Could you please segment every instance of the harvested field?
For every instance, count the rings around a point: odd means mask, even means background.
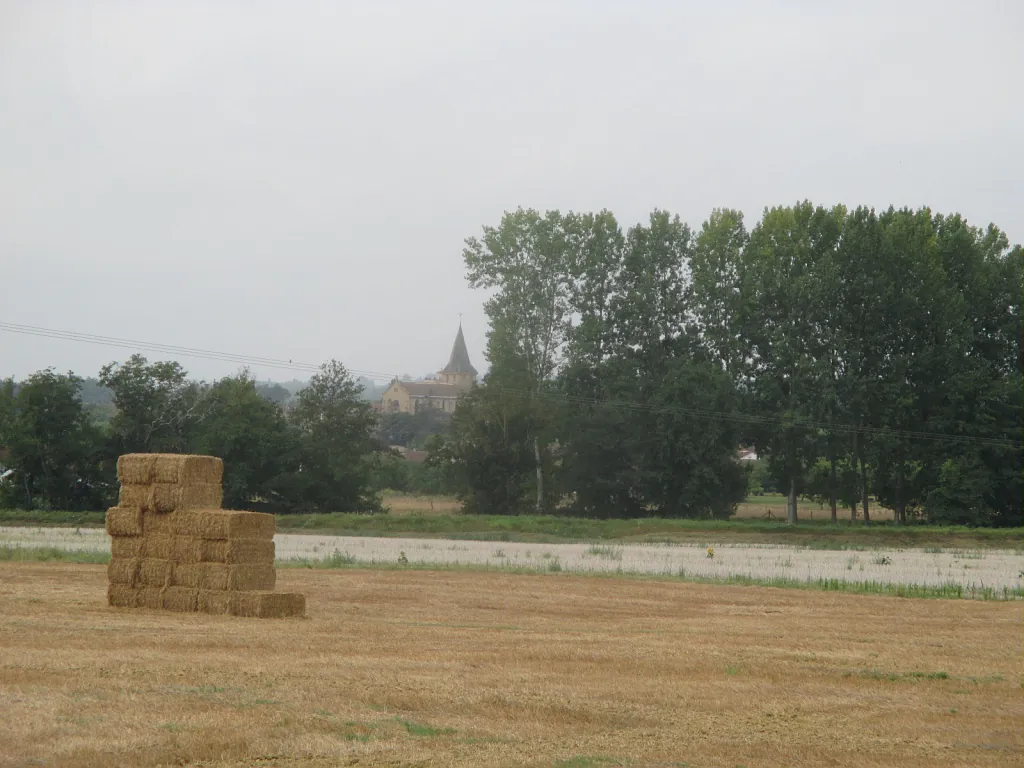
[[[103,566],[5,563],[0,564],[0,720],[5,727],[0,765],[123,766],[185,765],[323,767],[337,765],[537,766],[724,766],[837,765],[918,767],[1019,765],[1022,747],[1021,603],[906,599],[575,576],[368,570],[282,570],[278,587],[308,595],[308,619],[257,620],[106,607],[106,573]]]
[[[918,549],[880,549],[824,550],[785,546],[717,544],[712,540],[699,544],[546,544],[435,539],[415,539],[278,534],[273,538],[278,564],[299,560],[315,561],[333,558],[348,564],[396,565],[403,555],[410,565],[466,566],[546,572],[619,573],[706,579],[744,578],[804,582],[833,579],[855,584],[912,585],[927,587],[956,586],[972,590],[1010,590],[1016,595],[1024,584],[1024,552],[1004,550]],[[110,539],[102,530],[11,527],[0,529],[0,546],[51,547],[72,551],[110,552]],[[714,558],[707,557],[707,545],[714,546]]]

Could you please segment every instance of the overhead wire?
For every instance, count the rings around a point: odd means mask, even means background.
[[[653,413],[675,414],[742,423],[782,427],[815,429],[844,434],[866,434],[995,446],[1019,449],[1024,447],[1024,442],[1006,439],[932,432],[917,430],[900,430],[798,419],[791,419],[632,401],[575,396],[564,393],[540,392],[499,386],[500,391],[520,399],[541,399],[579,405],[614,408]],[[128,339],[0,321],[0,331],[68,341],[204,359],[307,373],[314,373],[321,369],[319,365],[275,358],[222,352],[206,349]],[[399,378],[397,374],[346,367],[347,371],[356,375],[389,380]]]
[[[178,355],[210,360],[239,363],[245,365],[258,365],[278,369],[305,372],[315,372],[320,369],[320,365],[275,358],[223,352],[205,349],[151,342],[33,326],[0,321],[0,330],[20,334],[113,347]],[[395,378],[395,374],[361,369],[349,368],[345,369],[356,374],[370,377]]]

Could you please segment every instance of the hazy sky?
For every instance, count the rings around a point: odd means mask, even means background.
[[[352,369],[421,375],[445,365],[461,311],[472,361],[482,370],[486,328],[481,294],[465,287],[461,243],[515,207],[614,211],[624,226],[645,218],[653,207],[669,208],[697,227],[714,207],[739,207],[753,224],[764,206],[807,198],[819,204],[922,205],[962,213],[979,226],[995,221],[1018,243],[1024,235],[1024,2],[689,2],[675,1],[274,2],[0,1],[0,321],[314,363],[336,357]],[[89,375],[130,351],[0,332],[0,376],[22,376],[48,365]],[[194,375],[209,379],[237,371],[236,363],[179,358]],[[292,373],[255,365],[260,378],[291,379]]]

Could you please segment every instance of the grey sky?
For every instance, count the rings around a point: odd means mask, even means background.
[[[741,207],[752,224],[764,206],[807,198],[820,204],[922,205],[965,214],[974,224],[998,223],[1015,243],[1024,238],[1024,5],[1018,2],[732,2],[317,2],[0,2],[0,321],[317,363],[334,356],[353,369],[421,375],[445,365],[461,311],[472,360],[482,370],[486,327],[479,294],[465,287],[461,242],[514,207],[613,210],[626,227],[660,206],[678,213],[696,228],[714,207]],[[48,365],[89,375],[129,351],[0,333],[0,376],[22,376]],[[194,375],[208,379],[231,373],[236,364],[179,358]],[[254,367],[259,377],[292,378],[290,372]]]

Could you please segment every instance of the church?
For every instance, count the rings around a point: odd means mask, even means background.
[[[460,323],[448,364],[438,372],[439,379],[416,381],[393,380],[381,398],[379,409],[385,413],[413,413],[427,408],[436,409],[450,413],[454,412],[458,397],[470,390],[476,382],[477,372],[471,363]]]

